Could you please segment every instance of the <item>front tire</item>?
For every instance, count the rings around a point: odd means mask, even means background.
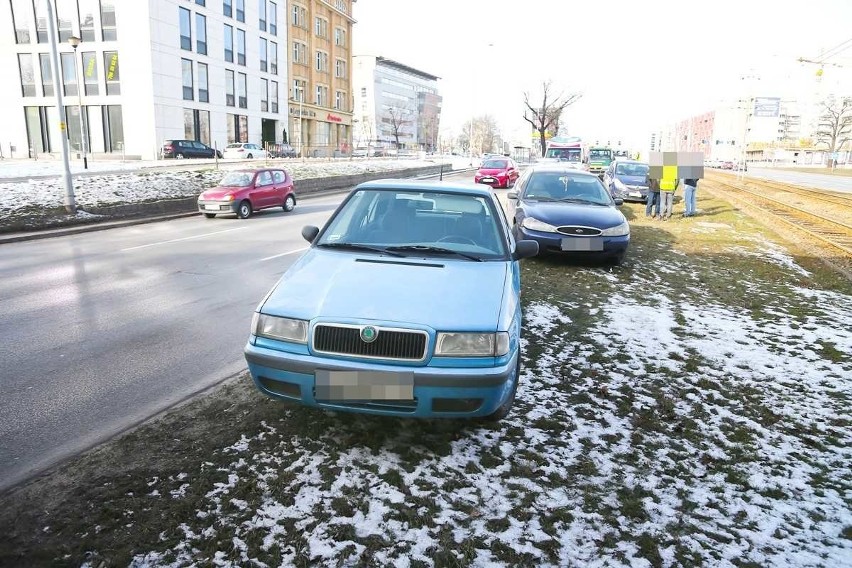
[[[252,159],[253,157],[253,155],[251,154],[247,154],[246,158],[248,159]]]
[[[177,153],[176,155],[175,153],[175,158],[178,159],[184,159],[184,155],[181,153]]]
[[[238,207],[237,214],[238,218],[242,219],[246,219],[250,217],[252,213],[252,207],[251,203],[247,200],[243,200]]]
[[[296,198],[291,194],[286,197],[282,207],[285,212],[292,212],[296,205]]]

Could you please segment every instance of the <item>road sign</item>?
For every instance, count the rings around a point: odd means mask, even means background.
[[[755,117],[778,117],[780,113],[780,98],[764,97],[756,97],[754,100],[754,110],[753,112]]]

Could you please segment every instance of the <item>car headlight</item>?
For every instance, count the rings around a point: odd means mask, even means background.
[[[621,224],[607,229],[604,229],[601,233],[602,236],[620,236],[629,235],[630,231],[629,225],[627,221],[625,221]]]
[[[308,323],[307,321],[268,315],[255,312],[253,318],[251,326],[251,331],[255,336],[285,341],[300,343],[307,343],[307,335]]]
[[[619,179],[615,179],[614,181],[614,185],[616,189],[622,192],[626,191],[627,190],[627,186],[620,180]]]
[[[525,217],[522,224],[524,228],[532,230],[547,232],[557,232],[555,226],[549,224],[539,220],[532,217]]]
[[[508,332],[486,333],[466,333],[442,332],[437,334],[437,340],[435,356],[499,356],[506,355],[509,351],[509,336]]]
[[[229,195],[224,199],[227,201],[234,201],[235,198],[233,194]]]

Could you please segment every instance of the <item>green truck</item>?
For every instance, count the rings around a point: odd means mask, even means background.
[[[588,163],[590,172],[602,177],[604,172],[606,171],[613,160],[613,151],[610,147],[597,146],[593,146],[588,149]]]

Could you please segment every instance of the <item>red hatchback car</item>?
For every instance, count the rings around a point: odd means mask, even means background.
[[[248,218],[255,211],[267,208],[282,207],[285,212],[291,212],[297,204],[292,177],[283,169],[253,169],[232,171],[214,188],[205,191],[198,197],[198,210],[208,218],[212,218],[219,214],[235,214],[242,219]]]
[[[485,159],[475,175],[475,183],[483,183],[495,187],[507,188],[514,184],[514,183],[520,175],[516,164],[512,159],[503,157]]]

